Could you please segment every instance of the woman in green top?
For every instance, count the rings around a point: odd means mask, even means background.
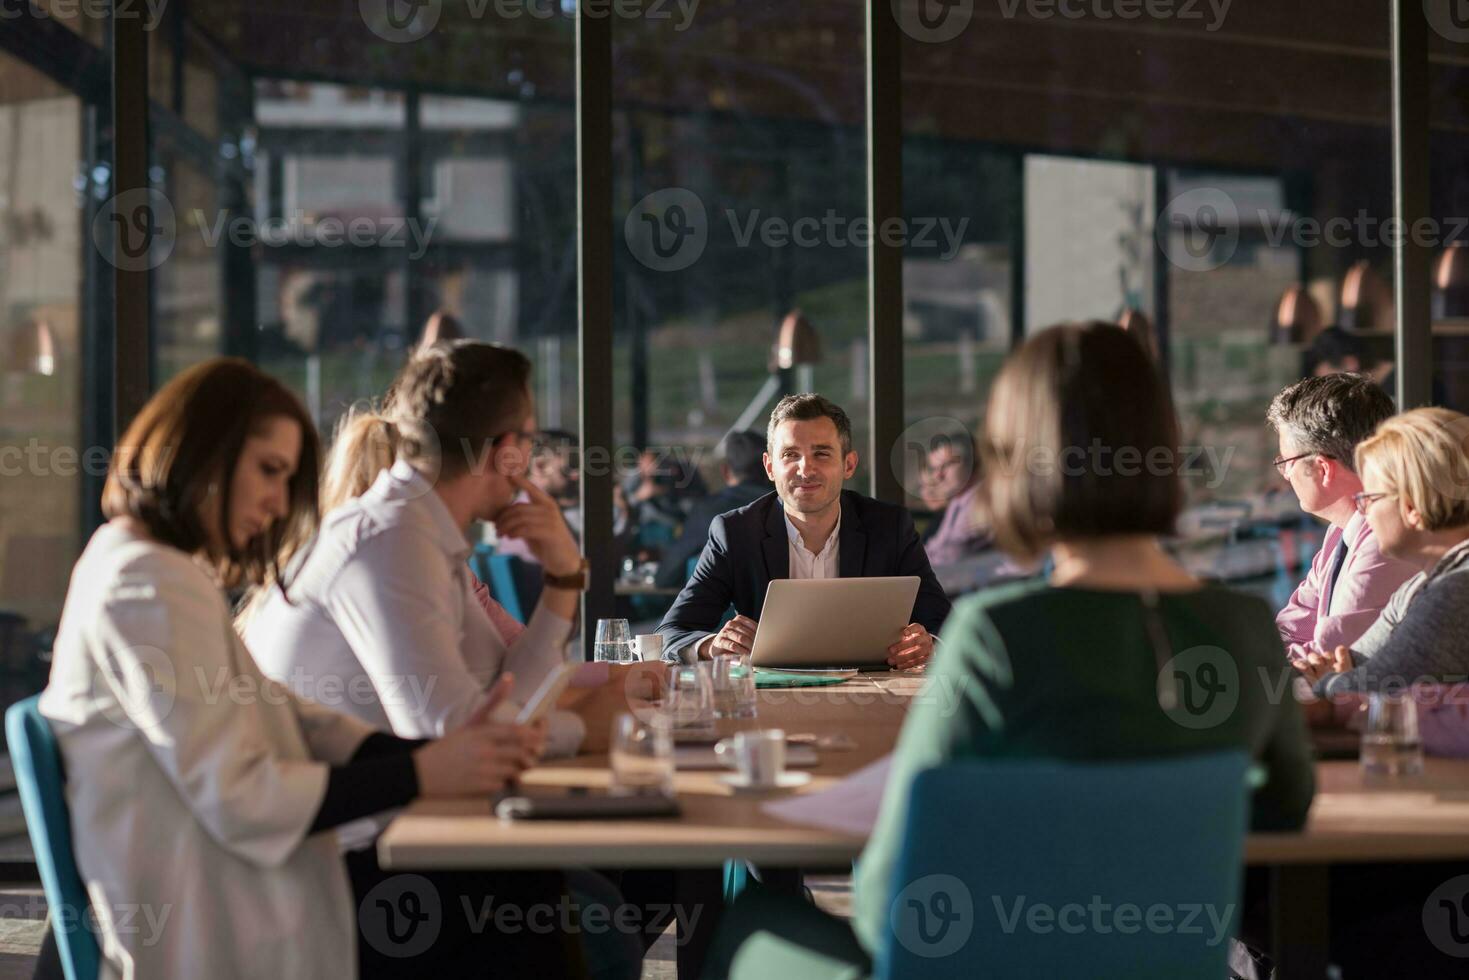
[[[1312,756],[1271,609],[1261,600],[1197,581],[1167,555],[1157,539],[1172,532],[1183,501],[1177,424],[1166,384],[1137,342],[1115,326],[1093,323],[1054,327],[1031,338],[1006,362],[991,391],[982,443],[987,475],[978,500],[1001,548],[1021,559],[1049,553],[1055,568],[1048,579],[995,589],[957,603],[929,668],[930,682],[964,692],[955,711],[915,702],[899,738],[880,817],[854,877],[854,929],[863,951],[874,956],[887,940],[894,867],[907,827],[908,792],[918,771],[966,758],[1130,759],[1243,748],[1262,765],[1266,778],[1254,797],[1255,829],[1285,830],[1303,825],[1314,790]],[[835,961],[865,970],[864,954],[840,936],[836,924],[803,917],[813,945]]]

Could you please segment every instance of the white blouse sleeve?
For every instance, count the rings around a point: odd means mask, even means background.
[[[195,817],[220,845],[243,859],[268,867],[283,863],[301,843],[321,803],[328,777],[328,765],[314,760],[283,758],[262,733],[282,720],[279,700],[274,708],[264,695],[264,679],[234,634],[223,598],[204,574],[187,563],[151,556],[135,561],[102,604],[92,630],[96,693],[108,706],[112,722],[135,729]]]

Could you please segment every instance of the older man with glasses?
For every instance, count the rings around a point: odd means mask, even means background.
[[[1304,510],[1331,525],[1308,573],[1276,618],[1281,637],[1293,659],[1350,645],[1372,625],[1395,590],[1417,571],[1410,564],[1384,555],[1353,499],[1364,489],[1354,466],[1355,447],[1395,412],[1393,404],[1378,384],[1364,375],[1343,373],[1305,379],[1284,389],[1273,399],[1266,417],[1279,439],[1279,454],[1273,465],[1295,492]]]

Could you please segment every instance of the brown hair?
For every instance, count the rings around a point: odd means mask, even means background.
[[[107,517],[129,516],[143,524],[153,538],[189,553],[207,555],[225,586],[278,581],[280,564],[310,537],[316,525],[319,446],[315,427],[299,400],[278,381],[242,359],[218,358],[193,366],[170,381],[149,400],[124,434],[113,457],[102,495],[102,510]],[[284,417],[298,423],[302,437],[300,459],[290,482],[289,514],[275,523],[252,550],[237,551],[225,530],[222,553],[210,543],[201,515],[205,506],[217,507],[218,526],[227,530],[232,477],[247,437],[260,432],[267,420]]]
[[[789,420],[806,421],[827,417],[835,424],[840,440],[843,456],[852,451],[852,439],[850,419],[843,409],[822,395],[814,393],[803,393],[784,396],[777,404],[770,415],[766,433],[767,452],[773,447],[775,430],[782,423]]]
[[[1172,533],[1184,499],[1176,462],[1178,428],[1167,384],[1139,342],[1115,325],[1098,322],[1057,325],[1033,336],[1007,359],[991,390],[980,449],[984,476],[979,506],[1004,551],[1024,557],[1037,556],[1058,539]]]
[[[530,411],[531,362],[520,352],[507,346],[470,340],[459,340],[419,347],[391,385],[382,418],[396,430],[396,454],[421,468],[437,466],[439,476],[450,479],[469,471],[501,436],[516,430]]]

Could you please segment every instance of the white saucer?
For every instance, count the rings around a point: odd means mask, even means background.
[[[803,786],[810,782],[812,777],[810,772],[787,770],[773,784],[757,786],[749,783],[740,773],[729,773],[719,776],[720,781],[738,792],[764,792],[781,789],[789,789]]]

